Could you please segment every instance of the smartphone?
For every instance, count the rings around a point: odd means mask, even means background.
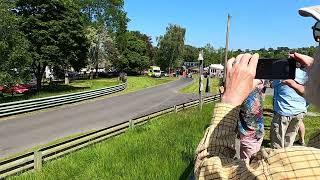
[[[295,79],[295,74],[297,66],[297,64],[295,60],[291,58],[287,59],[259,59],[256,72],[256,79],[282,79],[280,80],[287,79]]]

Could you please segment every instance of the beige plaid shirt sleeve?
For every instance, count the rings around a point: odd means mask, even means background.
[[[195,168],[194,172],[197,179],[320,179],[320,150],[312,147],[295,147],[284,149],[273,150],[271,149],[262,149],[248,162],[236,159],[234,159],[235,151],[235,147],[234,147],[236,135],[235,130],[239,113],[239,108],[225,104],[220,103],[215,106],[211,125],[207,130],[196,151]],[[313,147],[318,147],[314,144],[320,144],[318,140],[309,140],[313,143]],[[314,136],[319,139],[320,136]]]

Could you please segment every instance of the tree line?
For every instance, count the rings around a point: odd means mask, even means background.
[[[67,0],[0,0],[0,58],[1,62],[0,67],[0,84],[14,84],[24,82],[29,79],[34,75],[37,80],[37,90],[41,89],[41,83],[46,67],[53,69],[54,75],[58,77],[63,77],[72,67],[76,72],[85,67],[97,70],[102,67],[112,71],[140,72],[152,65],[159,64],[165,69],[177,66],[176,60],[178,57],[181,62],[181,54],[184,44],[185,29],[177,25],[169,25],[166,34],[158,38],[159,46],[154,47],[152,43],[151,37],[138,31],[128,31],[127,26],[129,19],[124,9],[124,0],[81,0],[77,1]]]
[[[169,72],[177,67],[181,67],[184,61],[196,61],[200,50],[204,50],[205,56],[205,64],[221,63],[225,52],[224,48],[215,48],[209,44],[200,48],[185,44],[186,28],[176,24],[169,24],[164,35],[157,37],[155,46],[150,36],[139,31],[129,31],[126,26],[130,20],[124,9],[124,0],[80,0],[76,1],[68,0],[0,0],[0,84],[12,85],[30,80],[33,74],[37,80],[37,90],[41,89],[41,83],[46,67],[52,68],[55,76],[63,78],[72,67],[76,72],[83,68],[98,69],[102,67],[110,71],[125,72],[141,72],[151,65],[158,65],[164,70]],[[245,50],[229,51],[229,57],[245,52],[259,52],[262,57],[283,57],[287,55],[289,48],[282,47],[275,49]],[[301,53],[310,54],[314,51],[314,47],[297,49]]]
[[[255,50],[246,49],[244,50],[240,49],[228,51],[228,59],[235,57],[240,54],[247,53],[259,53],[261,59],[262,58],[275,58],[277,59],[288,58],[288,54],[292,52],[296,52],[312,56],[314,55],[316,51],[316,47],[314,46],[309,46],[311,47],[293,48],[283,47],[271,48],[265,49],[267,48],[263,48]],[[190,45],[185,45],[184,48],[182,55],[184,61],[191,61],[189,62],[197,61],[199,52],[202,50],[204,51],[204,62],[206,66],[207,66],[211,64],[224,64],[225,52],[225,48],[219,47],[221,48],[215,48],[210,44],[208,44],[203,47],[198,48]]]

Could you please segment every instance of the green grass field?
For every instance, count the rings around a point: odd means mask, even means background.
[[[180,90],[181,93],[188,93],[186,94],[193,93],[198,93],[199,91],[199,78],[198,76],[194,76],[193,79],[194,79],[193,83]],[[210,89],[212,94],[216,94],[219,93],[219,79],[216,79],[212,78],[210,83],[211,84]],[[207,82],[206,78],[203,83],[205,88],[205,86]]]
[[[174,77],[168,77],[154,78],[146,76],[131,76],[129,77],[128,78],[128,86],[126,90],[123,92],[131,92],[139,90],[146,88],[155,86],[170,82],[178,79]]]
[[[68,85],[58,84],[60,85],[45,85],[41,91],[37,93],[33,94],[25,95],[17,95],[13,96],[9,95],[4,95],[4,97],[0,97],[0,103],[4,103],[9,102],[22,100],[33,99],[65,94],[85,91],[98,89],[112,86],[116,85],[120,83],[117,78],[103,78],[105,79],[83,80],[77,80],[72,82]],[[157,85],[169,82],[175,80],[176,78],[165,77],[161,78],[153,78],[145,76],[133,76],[128,78],[128,88],[124,92],[130,92]]]
[[[213,105],[211,104],[205,105],[202,113],[196,108],[174,114],[166,115],[155,119],[143,126],[128,131],[127,133],[68,155],[60,159],[55,160],[45,164],[42,172],[27,172],[18,176],[12,177],[8,179],[41,179],[45,180],[56,179],[152,179],[185,179],[192,172],[194,153],[196,148],[203,135],[205,129],[209,126]]]

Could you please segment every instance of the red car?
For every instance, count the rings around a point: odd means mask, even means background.
[[[14,86],[10,88],[8,88],[5,86],[0,86],[0,90],[1,92],[6,94],[10,94],[14,95],[15,94],[23,94],[29,91],[30,85],[28,84],[21,84]]]

